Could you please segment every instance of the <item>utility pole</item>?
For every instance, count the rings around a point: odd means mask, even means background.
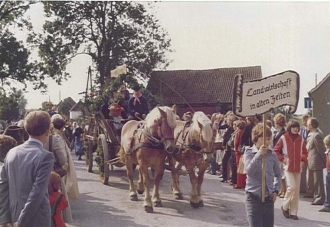
[[[317,73],[315,73],[315,88],[317,85]]]

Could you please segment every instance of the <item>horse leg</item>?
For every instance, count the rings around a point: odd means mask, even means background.
[[[150,187],[149,189],[150,183],[150,181],[148,171],[148,166],[142,165],[144,164],[139,163],[140,168],[141,170],[141,174],[143,178],[143,182],[145,191],[145,198],[143,206],[144,206],[145,210],[147,213],[151,213],[153,212],[153,208],[151,200],[150,191]]]
[[[139,169],[139,177],[137,185],[137,190],[138,194],[143,194],[144,192],[143,175],[142,177],[142,174],[141,169]]]
[[[190,177],[191,187],[190,199],[190,203],[193,208],[198,208],[199,206],[199,197],[197,191],[197,178],[194,171],[193,167],[188,167],[186,166],[187,169]]]
[[[176,163],[177,162],[173,159],[170,160],[170,165],[172,166],[174,170],[171,171],[172,181],[172,191],[174,198],[178,200],[182,200],[183,198],[182,191],[181,193],[179,182],[179,175],[177,169],[179,169],[175,167]],[[181,166],[180,167],[181,169]]]
[[[199,203],[200,207],[204,206],[204,205],[201,193],[201,189],[204,177],[205,172],[208,167],[208,164],[206,163],[202,163],[198,166],[199,170],[197,180],[197,193],[200,199]]]
[[[135,187],[134,188],[133,177],[134,172],[133,167],[133,163],[128,159],[130,158],[126,158],[125,164],[127,169],[127,175],[129,182],[129,194],[131,201],[138,201],[138,199]]]
[[[162,203],[159,194],[159,190],[160,182],[164,173],[165,167],[164,169],[164,164],[160,165],[158,165],[155,169],[154,185],[153,194],[153,198],[152,198],[154,206],[157,207],[161,207],[162,205]]]

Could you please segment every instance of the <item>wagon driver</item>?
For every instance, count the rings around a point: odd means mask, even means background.
[[[139,85],[137,85],[133,87],[134,92],[132,97],[129,99],[128,108],[129,115],[128,116],[128,120],[144,120],[149,111],[148,112],[148,107],[147,100],[142,94],[140,91],[140,89]]]

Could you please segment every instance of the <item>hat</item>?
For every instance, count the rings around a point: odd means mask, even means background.
[[[138,85],[134,85],[133,88],[134,91],[136,92],[140,90],[140,86]]]

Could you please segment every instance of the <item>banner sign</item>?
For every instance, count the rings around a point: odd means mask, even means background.
[[[299,91],[300,85],[299,74],[294,71],[286,71],[281,73],[257,80],[247,82],[243,83],[243,75],[239,74],[235,76],[234,82],[233,97],[233,112],[237,115],[243,117],[249,116],[253,116],[256,114],[262,114],[267,112],[277,107],[284,106],[290,106],[288,113],[293,113],[296,111],[299,99]]]

